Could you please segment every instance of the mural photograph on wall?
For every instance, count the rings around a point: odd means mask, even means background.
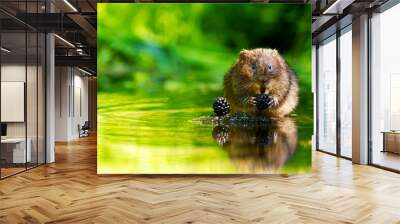
[[[309,5],[275,4],[207,4],[197,3],[175,4],[98,3],[98,125],[97,170],[98,174],[288,174],[307,173],[311,171],[311,142],[313,130],[313,95],[311,89],[311,10]]]

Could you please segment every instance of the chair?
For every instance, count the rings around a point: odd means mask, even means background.
[[[89,121],[85,121],[85,122],[80,128],[80,125],[78,125],[79,133],[79,138],[83,137],[87,137],[89,135],[89,131],[90,127]]]

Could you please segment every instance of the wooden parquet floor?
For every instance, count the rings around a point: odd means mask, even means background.
[[[128,175],[100,176],[96,175],[96,142],[93,136],[80,141],[57,145],[56,163],[40,167],[7,179],[0,181],[0,223],[180,223],[374,223],[400,223],[400,175],[368,166],[351,165],[351,162],[318,152],[313,153],[313,173],[309,175],[276,176],[272,175],[206,176],[138,176]]]

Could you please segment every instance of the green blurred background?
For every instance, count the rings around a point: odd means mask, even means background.
[[[223,76],[236,59],[240,50],[263,47],[278,49],[299,77],[300,93],[300,103],[293,115],[296,119],[298,127],[307,131],[299,132],[299,149],[281,172],[296,172],[309,171],[311,162],[310,141],[312,132],[313,104],[311,89],[311,10],[309,5],[266,4],[161,4],[103,3],[98,5],[98,102],[99,126],[98,173],[240,173],[229,161],[229,156],[224,154],[212,141],[211,134],[212,127],[200,127],[190,121],[195,117],[212,114],[211,106],[215,97],[223,95]],[[176,156],[177,152],[167,147],[182,147],[182,157]],[[216,168],[210,164],[214,162],[225,164]],[[217,161],[209,160],[217,155],[222,158]],[[207,153],[201,153],[200,147]]]

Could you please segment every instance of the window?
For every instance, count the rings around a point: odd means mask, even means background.
[[[336,153],[336,75],[337,77],[336,68],[336,36],[334,35],[319,45],[317,55],[318,53],[318,85],[317,89],[318,93],[318,131],[317,135],[318,141],[318,149],[324,151],[332,153]]]
[[[338,32],[338,36],[334,35],[319,44],[317,52],[318,81],[317,82],[317,123],[318,131],[317,136],[318,150],[334,154],[348,158],[352,158],[352,26],[350,24]]]
[[[0,178],[4,178],[11,175],[18,173],[45,163],[45,67],[44,69],[46,55],[45,50],[45,35],[37,30],[28,26],[22,22],[17,20],[10,15],[0,12],[0,17],[4,18],[0,24],[0,45],[1,49],[0,66],[0,87],[1,97],[0,112],[1,128],[0,161]],[[22,11],[20,12],[37,13],[41,10],[40,6],[44,4],[44,1],[25,2],[20,1],[18,5]],[[0,7],[11,3],[1,2]]]
[[[372,143],[370,158],[373,164],[400,171],[400,102],[399,98],[400,94],[400,65],[398,55],[400,51],[400,34],[398,31],[398,23],[400,20],[400,4],[399,4],[379,14],[375,14],[371,19],[371,79],[370,116],[371,126],[370,135]]]
[[[345,157],[352,158],[352,34],[351,25],[341,31],[340,42],[340,101],[340,154]]]

